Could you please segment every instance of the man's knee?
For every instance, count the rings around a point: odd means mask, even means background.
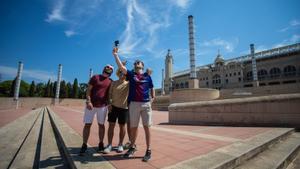
[[[85,123],[84,127],[86,128],[90,128],[92,124],[90,123]]]
[[[97,123],[99,124],[97,125],[101,128],[104,128],[105,127],[104,124]]]
[[[144,129],[150,129],[151,125],[143,125]]]
[[[125,124],[119,124],[119,128],[121,129],[125,129]]]

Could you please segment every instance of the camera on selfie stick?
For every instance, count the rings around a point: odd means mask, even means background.
[[[119,40],[116,40],[114,43],[114,50],[113,48],[114,52],[118,52],[119,42]]]

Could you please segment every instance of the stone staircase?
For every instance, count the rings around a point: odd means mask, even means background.
[[[293,129],[285,129],[283,128],[264,133],[244,141],[237,142],[225,147],[216,150],[207,154],[182,162],[170,167],[165,167],[168,169],[285,169],[283,168],[292,169],[300,169],[299,161],[300,159],[300,134]]]
[[[56,115],[47,107],[43,107],[35,110],[5,126],[0,129],[0,141],[1,145],[0,150],[0,169],[9,168],[73,168],[105,168],[109,169],[114,167],[92,148],[88,148],[87,155],[78,157],[78,155],[82,142],[82,137],[79,135]]]

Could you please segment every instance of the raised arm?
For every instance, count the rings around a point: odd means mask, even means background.
[[[118,66],[122,72],[122,73],[126,75],[127,73],[127,69],[122,63],[118,55],[117,48],[114,48],[113,53],[113,55]]]

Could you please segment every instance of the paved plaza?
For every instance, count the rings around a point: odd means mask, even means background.
[[[145,151],[145,140],[142,126],[140,124],[137,142],[138,150],[133,158],[125,159],[122,157],[122,153],[113,152],[109,154],[100,154],[95,151],[98,144],[98,130],[96,121],[93,123],[88,144],[91,150],[83,157],[77,155],[80,149],[83,124],[82,120],[83,116],[83,107],[69,107],[57,106],[46,109],[53,115],[49,117],[54,120],[66,147],[74,163],[77,168],[109,168],[128,169],[141,168],[145,169],[160,168],[205,168],[213,163],[221,164],[228,159],[220,159],[217,153],[236,154],[237,148],[245,152],[251,150],[280,137],[284,137],[284,135],[294,135],[292,128],[273,128],[251,127],[233,127],[211,126],[183,125],[172,125],[168,124],[168,111],[153,111],[152,144],[152,159],[146,163],[141,161]],[[29,157],[20,158],[18,154],[27,153],[21,150],[28,147],[26,141],[21,149],[18,145],[10,146],[9,142],[22,136],[13,136],[20,132],[20,128],[25,131],[26,125],[31,126],[31,121],[43,117],[38,115],[41,109],[32,110],[26,109],[19,109],[17,110],[0,110],[0,117],[1,151],[8,151],[6,157],[1,157],[2,167],[6,167],[3,162],[7,165],[12,157],[14,160],[10,166],[17,166],[18,161],[16,159],[22,159],[30,161]],[[67,168],[64,164],[64,157],[59,157],[59,150],[53,151],[49,142],[53,141],[55,136],[49,135],[50,131],[46,126],[52,125],[46,121],[47,115],[43,114],[44,121],[35,120],[37,124],[42,123],[44,133],[40,148],[40,160],[45,156],[45,162],[39,162],[39,168]],[[116,126],[114,136],[113,145],[116,146],[118,142],[118,128]],[[38,133],[39,128],[31,127],[33,131]],[[34,156],[34,149],[26,154]],[[56,152],[55,159],[53,156],[55,153],[49,154],[49,152]],[[295,138],[299,140],[300,136],[296,134]],[[46,150],[49,155],[42,155]],[[108,123],[106,123],[106,135],[107,133]],[[107,134],[105,137],[105,143],[107,143]],[[192,167],[196,162],[198,167]],[[125,142],[129,139],[126,134]],[[23,127],[17,126],[24,123]],[[13,140],[5,140],[5,137]],[[36,144],[40,143],[38,138]],[[20,152],[15,153],[16,149]],[[38,147],[33,144],[32,147]],[[22,120],[27,122],[26,124]],[[29,135],[29,141],[31,136]]]

